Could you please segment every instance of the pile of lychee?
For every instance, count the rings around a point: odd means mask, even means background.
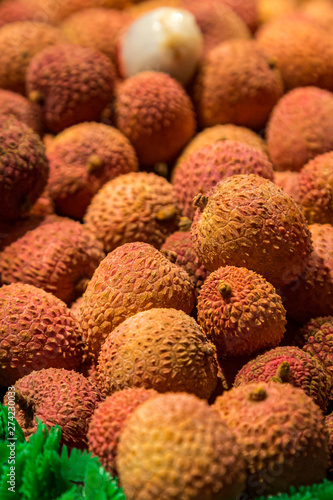
[[[329,0],[78,0],[3,0],[0,4],[0,380],[4,395],[8,387],[15,387],[16,418],[28,439],[37,429],[36,416],[48,427],[60,425],[63,445],[89,450],[112,475],[119,478],[127,500],[249,500],[316,483],[333,476],[333,107],[333,2]]]

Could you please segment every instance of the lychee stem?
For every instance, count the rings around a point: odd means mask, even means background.
[[[251,391],[249,395],[249,399],[252,401],[262,401],[266,399],[268,395],[267,396],[267,392],[265,388],[261,386],[260,386]]]
[[[179,212],[176,207],[172,206],[173,207],[166,207],[161,210],[156,214],[155,219],[161,222],[166,222],[171,220],[175,218],[179,215]]]
[[[29,93],[29,100],[37,104],[41,105],[44,103],[45,99],[44,95],[39,91],[33,91]]]
[[[209,199],[208,196],[201,193],[197,194],[193,200],[193,202],[194,206],[199,208],[203,211],[207,204]]]
[[[191,219],[187,218],[189,217],[181,217],[179,223],[179,225],[178,226],[180,231],[184,232],[188,232],[190,230],[192,223]]]
[[[289,382],[290,370],[290,365],[287,361],[283,361],[279,366],[277,370],[276,375],[270,379],[270,381],[280,383],[285,383]]]
[[[232,294],[232,287],[227,283],[223,281],[220,281],[217,289],[220,295],[224,298],[229,298]]]
[[[160,251],[171,263],[175,263],[177,259],[177,253],[170,250],[167,250],[165,249]]]
[[[92,173],[92,172],[101,168],[103,164],[101,158],[96,154],[92,154],[89,158],[87,164],[87,169],[88,173]]]
[[[82,279],[78,281],[75,285],[75,291],[81,294],[84,293],[88,285],[89,281],[89,279],[87,278],[82,278]]]

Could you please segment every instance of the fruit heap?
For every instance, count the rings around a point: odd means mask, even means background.
[[[333,463],[333,39],[330,28],[333,17],[333,0],[33,0],[4,0],[0,2],[0,364],[0,498],[9,498],[5,476],[17,474],[17,498],[57,500],[91,499],[164,500],[243,500],[271,498],[332,498]],[[15,413],[17,442],[16,466],[11,469],[9,424]]]

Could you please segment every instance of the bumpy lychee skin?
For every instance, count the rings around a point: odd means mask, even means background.
[[[22,429],[27,439],[37,430],[36,416],[49,428],[59,424],[62,431],[61,442],[71,448],[87,448],[87,433],[90,420],[97,406],[102,399],[101,393],[95,385],[82,375],[72,370],[67,370],[59,368],[50,368],[32,372],[15,382],[15,417]],[[8,402],[7,394],[4,399],[4,404]]]
[[[260,274],[276,287],[290,282],[298,276],[304,268],[312,250],[310,232],[305,219],[297,203],[286,193],[272,182],[259,176],[252,175],[235,175],[219,183],[209,195],[199,195],[195,202],[198,207],[191,230],[194,246],[199,258],[208,270],[213,271],[222,266],[231,265],[238,267],[246,267]]]
[[[153,173],[137,172],[120,176],[106,183],[93,198],[84,217],[85,226],[102,242],[106,252],[110,252],[122,244],[138,241],[144,242],[160,248],[168,235],[177,230],[180,216],[180,209],[172,185],[165,179]]]
[[[67,219],[53,214],[46,215],[29,213],[31,214],[27,218],[20,219],[13,223],[14,221],[0,222],[0,251],[14,242],[23,236],[28,232],[40,226],[51,223],[56,222],[60,222]]]
[[[49,164],[46,155],[44,146],[39,137],[33,130],[23,123],[10,116],[0,115],[0,141],[1,145],[0,158],[0,196],[1,200],[0,209],[0,217],[4,220],[10,220],[17,219],[28,214],[31,208],[34,203],[42,193],[47,183],[49,172]]]
[[[204,283],[199,294],[197,307],[199,324],[218,348],[219,357],[249,355],[262,349],[278,345],[284,334],[286,321],[286,313],[280,297],[276,292],[273,286],[261,276],[245,268],[239,268],[232,266],[224,266],[211,273]]]
[[[302,324],[313,318],[320,316],[324,316],[333,315],[333,226],[330,224],[312,224],[309,227],[313,244],[313,249],[308,262],[303,272],[293,281],[279,291],[282,297],[284,306],[287,311],[287,315]]]
[[[78,124],[65,130],[56,137],[47,151],[50,164],[50,175],[48,185],[48,190],[54,202],[58,213],[77,219],[81,219],[95,194],[106,182],[118,176],[138,169],[138,162],[134,149],[126,137],[115,128],[99,123],[91,122]]]
[[[234,383],[234,387],[256,382],[268,382],[273,381],[282,384],[288,383],[295,387],[299,387],[314,400],[324,413],[326,410],[332,387],[332,382],[324,365],[319,361],[306,352],[297,347],[287,346],[282,346],[270,350],[250,361],[242,367],[236,376]]]
[[[3,284],[22,282],[33,285],[53,294],[68,304],[75,300],[85,289],[94,271],[104,257],[102,246],[90,232],[77,222],[66,220],[40,226],[26,234],[4,249],[0,256],[0,271]]]
[[[244,456],[248,475],[247,488],[252,497],[272,495],[289,490],[290,485],[296,487],[321,482],[326,475],[328,459],[327,434],[324,427],[324,418],[321,410],[304,391],[289,384],[267,383],[262,382],[249,384],[231,389],[218,398],[213,406],[235,434]]]
[[[41,115],[38,106],[31,102],[27,99],[19,94],[11,91],[0,89],[0,113],[6,115],[12,115],[14,118],[30,127],[33,131],[40,135],[42,131],[42,126]]]
[[[283,89],[280,74],[273,63],[254,40],[229,40],[218,45],[212,49],[203,61],[194,84],[193,96],[199,123],[202,127],[206,127],[221,123],[228,123],[258,129],[264,126],[272,109],[282,95]]]
[[[117,392],[103,401],[94,412],[89,426],[88,437],[88,446],[89,450],[93,455],[98,457],[100,462],[107,471],[115,477],[117,474],[116,462],[118,446],[120,435],[129,417],[139,405],[152,398],[158,395],[158,392],[152,389],[137,388],[133,389],[127,389]]]
[[[178,159],[176,165],[186,158],[193,152],[202,147],[224,140],[229,140],[243,143],[256,148],[266,154],[267,154],[267,149],[265,141],[256,133],[248,128],[230,124],[223,125],[219,124],[214,126],[205,128],[205,129],[195,135],[182,152]]]
[[[117,467],[127,500],[172,500],[178,498],[185,500],[217,500],[222,498],[232,500],[238,499],[245,486],[244,462],[235,438],[218,414],[205,402],[201,401],[191,394],[165,394],[150,399],[138,407],[128,419],[121,435],[118,450]]]
[[[309,224],[318,223],[323,224],[328,223],[333,224],[333,208],[332,204],[333,194],[333,152],[328,152],[315,158],[306,164],[301,170],[299,174],[299,192],[298,201],[302,207]]]
[[[274,171],[274,180],[275,184],[284,190],[288,194],[298,202],[299,190],[299,172],[288,170],[283,171]]]
[[[160,72],[145,71],[127,79],[118,86],[115,104],[115,121],[117,128],[127,136],[136,150],[140,163],[150,165],[156,162],[166,162],[173,159],[191,138],[194,134],[196,125],[192,103],[189,97],[179,83],[168,75]]]
[[[27,70],[27,94],[32,101],[40,105],[44,121],[49,130],[53,132],[59,132],[77,123],[85,121],[98,121],[104,108],[114,98],[115,70],[109,58],[97,50],[72,44],[58,44],[57,46],[46,48],[33,58]]]
[[[333,316],[328,316],[324,317],[317,317],[312,319],[303,326],[296,334],[294,340],[295,345],[299,346],[304,351],[308,353],[322,362],[330,376],[333,377]],[[330,399],[333,399],[331,394]]]
[[[281,98],[273,110],[268,123],[266,133],[269,156],[276,170],[291,170],[298,171],[310,160],[316,156],[332,150],[333,146],[333,96],[331,92],[314,87],[295,88]]]
[[[333,42],[329,34],[324,31],[316,22],[301,16],[290,15],[273,21],[263,26],[257,33],[257,39],[260,46],[270,57],[274,58],[281,73],[284,84],[286,90],[310,85],[331,90],[333,90]]]
[[[172,263],[153,247],[147,243],[138,242],[125,244],[108,254],[106,258],[100,263],[86,289],[80,308],[80,313],[83,336],[92,354],[96,356],[109,333],[124,320],[139,312],[160,307],[181,309],[189,315],[193,309],[195,298],[194,287],[188,274],[178,266]]]
[[[171,308],[154,308],[149,310],[138,313],[122,322],[107,338],[101,349],[98,361],[98,372],[100,381],[108,395],[125,388],[142,387],[154,389],[160,392],[187,392],[192,393],[201,398],[208,399],[216,387],[217,379],[216,347],[208,339],[195,320],[182,311]]]
[[[131,20],[130,15],[126,12],[114,9],[100,8],[94,8],[90,8],[81,10],[73,14],[65,20],[61,27],[61,30],[69,41],[79,45],[96,49],[100,51],[110,58],[113,63],[116,64],[116,50],[119,37],[122,32]]]
[[[37,19],[41,18],[46,22],[58,24],[66,18],[74,13],[88,8],[97,7],[116,9],[123,9],[130,3],[129,0],[58,0],[49,4],[45,4],[45,0],[22,0],[26,4],[34,11],[35,16]]]
[[[181,4],[185,9],[190,11],[195,17],[198,25],[202,32],[204,40],[204,50],[206,54],[214,47],[220,43],[227,40],[236,38],[247,39],[251,38],[251,33],[244,21],[236,12],[221,2],[215,0],[211,0],[207,2],[188,0],[182,0]]]
[[[13,385],[17,380],[33,371],[51,367],[58,368],[74,369],[78,368],[82,360],[83,348],[79,323],[74,318],[65,304],[51,294],[33,286],[21,283],[15,283],[10,285],[5,285],[0,288],[0,328],[1,332],[0,343],[0,385],[5,386]]]
[[[255,31],[258,23],[258,15],[257,2],[254,0],[222,0],[223,3],[235,11],[244,21],[251,31]]]
[[[196,150],[183,161],[178,162],[172,173],[172,182],[176,196],[179,202],[183,215],[192,219],[195,212],[195,207],[192,200],[200,193],[205,194],[213,188],[220,181],[233,175],[242,174],[256,174],[268,179],[273,180],[274,176],[273,167],[267,156],[258,150],[248,145],[233,141],[223,140]]]
[[[3,0],[0,5],[0,28],[6,24],[22,21],[33,20],[33,13],[29,6],[25,4],[23,0]]]
[[[47,24],[36,22],[22,21],[5,25],[0,30],[0,46],[2,47],[0,59],[0,88],[6,89],[25,94],[25,81],[27,68],[32,58],[40,51],[47,47],[64,41],[64,37],[60,30]]]
[[[161,248],[161,251],[176,252],[176,258],[175,263],[184,269],[189,275],[195,287],[196,296],[198,296],[200,289],[208,274],[204,266],[201,264],[195,251],[193,245],[191,238],[190,229],[177,231],[169,236],[165,241]]]

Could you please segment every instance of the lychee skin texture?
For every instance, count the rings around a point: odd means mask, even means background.
[[[301,349],[315,358],[320,360],[325,367],[330,376],[333,378],[333,316],[327,316],[325,317],[317,317],[312,319],[301,328],[296,334],[294,340],[295,344],[301,348]],[[333,399],[332,394],[330,399]]]
[[[193,97],[199,123],[202,127],[206,127],[221,123],[230,123],[256,129],[259,129],[265,125],[271,111],[283,93],[282,81],[278,70],[254,40],[247,40],[237,39],[223,42],[212,49],[202,63],[194,84]]]
[[[221,2],[214,0],[203,2],[199,0],[182,0],[181,4],[185,9],[190,11],[195,17],[198,25],[203,34],[204,42],[204,51],[206,55],[213,48],[220,43],[230,39],[250,39],[251,35],[250,31],[243,20],[231,9]]]
[[[73,14],[64,21],[61,26],[61,30],[70,42],[83,46],[93,48],[100,51],[110,58],[110,60],[116,65],[116,53],[117,43],[121,33],[131,20],[131,16],[126,12],[108,8],[97,8],[92,7],[78,11]]]
[[[58,213],[77,219],[81,219],[95,194],[106,182],[118,176],[138,169],[138,162],[134,149],[126,137],[115,128],[100,123],[91,122],[75,125],[58,134],[47,150],[50,166],[50,176],[48,184],[48,190],[57,208]]]
[[[29,6],[25,4],[24,0],[5,0],[1,2],[0,9],[0,28],[5,25],[11,23],[22,21],[33,20],[33,13]]]
[[[238,267],[245,267],[260,274],[276,287],[290,282],[298,276],[304,268],[312,250],[311,237],[306,221],[297,203],[281,189],[272,182],[259,176],[252,175],[235,175],[219,183],[208,197],[198,201],[197,204],[202,204],[203,208],[198,207],[191,229],[194,246],[199,258],[208,270],[213,271],[222,266],[231,265]]]
[[[33,204],[42,193],[47,183],[49,172],[49,165],[44,146],[39,137],[26,125],[11,116],[0,115],[0,141],[1,145],[0,156],[0,196],[1,200],[0,209],[0,217],[4,220],[11,220],[20,218],[28,214]]]
[[[30,62],[35,55],[46,47],[64,42],[64,38],[60,30],[48,24],[36,22],[24,21],[7,24],[0,29],[0,47],[2,47],[0,58],[0,88],[9,90],[23,94],[25,94],[25,86],[26,72]]]
[[[1,333],[0,342],[0,385],[5,386],[14,385],[15,381],[33,371],[51,367],[58,368],[74,369],[78,368],[82,360],[83,348],[79,323],[74,318],[65,304],[51,294],[33,286],[21,283],[15,283],[10,285],[5,285],[0,288],[0,329]]]
[[[121,435],[118,450],[117,467],[127,500],[172,500],[176,499],[189,500],[216,500],[220,499],[237,500],[244,488],[245,478],[243,465],[244,461],[239,451],[239,447],[233,435],[218,414],[205,402],[201,401],[192,395],[170,393],[152,398],[138,407],[128,419]]]
[[[313,244],[313,251],[304,271],[292,282],[279,291],[282,297],[284,306],[287,311],[287,315],[301,324],[303,324],[313,318],[321,316],[333,315],[333,228],[331,224],[311,224],[309,227]]]
[[[223,125],[219,124],[211,127],[208,127],[196,134],[192,140],[188,144],[177,159],[176,166],[196,150],[208,145],[213,144],[219,141],[228,140],[243,143],[258,149],[267,155],[267,149],[265,141],[255,132],[248,128],[230,124]]]
[[[200,289],[208,274],[205,268],[200,262],[194,249],[190,231],[176,231],[167,238],[161,248],[161,251],[167,250],[168,251],[175,252],[177,256],[175,263],[184,269],[189,275],[195,287],[196,296],[198,296]]]
[[[3,284],[22,282],[30,284],[49,292],[69,304],[82,294],[94,271],[105,255],[101,245],[90,232],[77,222],[67,220],[51,223],[40,226],[26,234],[4,249],[0,256],[0,271]]]
[[[298,171],[310,160],[317,156],[333,149],[333,95],[329,91],[313,87],[295,88],[284,95],[273,109],[267,126],[266,133],[269,156],[276,170],[291,170]]]
[[[333,208],[332,204],[333,190],[333,152],[328,152],[315,158],[306,164],[301,170],[299,174],[299,193],[298,200],[303,209],[305,216],[310,224],[317,223],[324,224],[326,223],[333,224]]]
[[[223,3],[235,11],[244,21],[251,31],[255,31],[257,27],[258,21],[258,13],[257,2],[254,0],[222,0]]]
[[[42,132],[42,124],[40,112],[38,106],[31,102],[21,95],[11,91],[0,89],[0,113],[6,115],[12,115],[17,120],[24,123],[36,133],[40,135]]]
[[[274,171],[274,180],[275,184],[284,190],[288,194],[298,202],[299,190],[299,172],[288,170],[283,171]]]
[[[15,382],[15,417],[27,439],[37,430],[36,416],[49,428],[59,424],[62,431],[61,443],[71,448],[87,448],[87,433],[90,420],[98,404],[103,399],[97,387],[82,375],[72,370],[51,368],[34,371]],[[5,394],[4,405],[8,403],[8,396]]]
[[[304,391],[289,384],[267,383],[261,382],[233,388],[217,398],[213,406],[236,436],[246,462],[246,467],[248,475],[247,488],[251,498],[263,495],[272,495],[289,490],[290,486],[297,488],[302,485],[309,485],[321,482],[326,476],[328,461],[327,433],[324,427],[324,419],[322,411]]]
[[[84,293],[80,309],[81,324],[84,338],[90,351],[94,356],[98,355],[101,346],[107,337],[121,322],[139,312],[159,307],[180,309],[189,315],[194,307],[195,297],[194,287],[188,274],[178,266],[172,263],[153,247],[147,243],[137,242],[122,245],[107,255],[97,268]]]
[[[167,162],[173,159],[193,136],[196,128],[195,117],[191,100],[179,83],[168,75],[160,72],[149,71],[140,73],[123,81],[118,87],[115,104],[115,122],[120,131],[126,135],[136,150],[140,163],[150,165],[159,162]]]
[[[321,26],[304,16],[295,14],[297,15],[284,16],[269,23],[260,28],[256,35],[259,46],[271,57],[276,61],[277,66],[281,73],[285,88],[287,91],[297,87],[305,87],[311,85],[333,91],[333,44],[330,35],[323,30]]]
[[[94,412],[89,426],[88,437],[88,444],[89,452],[92,452],[93,456],[97,456],[100,462],[107,471],[113,476],[117,475],[116,461],[119,438],[128,418],[138,406],[149,399],[158,395],[158,392],[152,389],[137,388],[133,389],[127,389],[117,392],[103,401]]]
[[[312,398],[325,414],[332,386],[332,382],[324,365],[308,353],[297,347],[287,346],[280,346],[270,350],[250,361],[242,367],[236,376],[234,383],[234,387],[256,382],[268,382],[272,380],[282,384],[288,383],[295,387],[301,388],[308,396]]]
[[[172,182],[176,196],[179,201],[183,215],[193,219],[195,211],[195,207],[192,200],[200,193],[204,194],[211,190],[220,181],[233,175],[242,174],[255,174],[273,180],[274,176],[273,167],[267,156],[263,153],[245,144],[233,141],[226,140],[202,147],[191,154],[188,158],[177,164],[172,173]]]
[[[280,297],[276,292],[273,286],[261,276],[245,268],[239,268],[232,266],[224,266],[211,273],[204,283],[199,294],[197,307],[199,324],[217,347],[219,357],[249,355],[262,349],[278,345],[284,335],[286,320],[286,313]]]
[[[27,94],[31,100],[40,104],[45,124],[50,131],[57,133],[77,123],[85,121],[98,121],[103,110],[109,102],[113,101],[115,81],[115,69],[108,57],[96,50],[72,44],[60,44],[45,49],[34,57],[29,65],[26,78],[27,84]]]
[[[173,187],[167,180],[153,173],[141,172],[135,172],[119,176],[105,184],[93,198],[84,217],[84,224],[102,243],[107,253],[124,244],[138,241],[148,243],[159,249],[169,234],[177,230],[180,216],[180,210]]]
[[[216,348],[208,339],[195,320],[180,310],[160,308],[155,308],[138,313],[122,322],[107,338],[101,349],[98,361],[98,372],[100,381],[108,395],[120,390],[133,387],[142,387],[154,389],[159,392],[187,392],[195,394],[199,398],[208,399],[216,387],[217,379],[217,373]]]

